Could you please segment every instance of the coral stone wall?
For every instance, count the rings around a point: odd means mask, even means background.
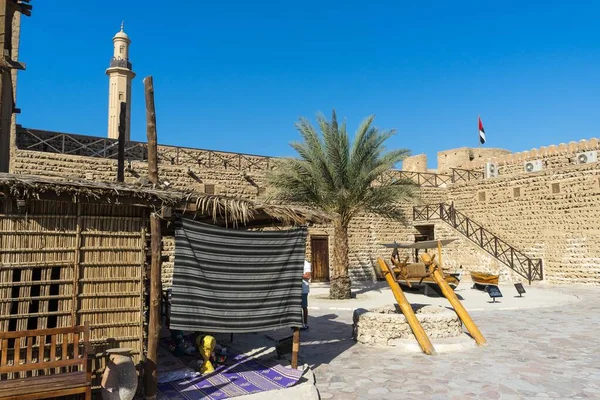
[[[577,153],[584,151],[600,150],[598,139],[544,148],[528,152],[511,154],[499,149],[458,149],[439,153],[441,169],[459,166],[482,170],[486,159],[499,163],[500,177],[450,184],[442,188],[421,187],[421,197],[415,204],[433,204],[453,201],[456,208],[529,256],[544,259],[544,278],[553,283],[577,283],[600,284],[600,163],[576,164]],[[351,224],[349,233],[350,255],[350,274],[356,280],[372,280],[378,277],[377,256],[388,260],[391,252],[380,244],[396,241],[413,243],[419,225],[434,225],[435,238],[457,238],[455,242],[444,248],[444,263],[452,272],[462,267],[465,272],[472,270],[499,273],[502,281],[523,280],[442,221],[412,222],[412,204],[405,204],[408,225],[369,215],[359,215]],[[259,201],[267,188],[265,173],[273,159],[266,157],[159,146],[159,172],[161,179],[169,182],[173,188],[235,196]],[[72,177],[100,181],[112,181],[116,179],[117,164],[115,160],[16,149],[11,165],[12,172],[55,177]],[[172,273],[174,244],[172,237],[164,237],[164,285],[169,287]],[[134,161],[125,173],[127,183],[144,181],[147,169],[146,163]],[[329,264],[333,264],[333,230],[331,226],[310,226],[308,234],[329,236]],[[523,173],[523,161],[542,158],[545,166],[541,172]],[[311,256],[310,239],[307,245],[307,258]],[[479,158],[463,164],[472,154]],[[419,164],[420,156],[415,156],[413,166]],[[469,150],[481,152],[469,154]]]
[[[503,239],[529,256],[543,259],[545,279],[552,283],[581,283],[600,284],[600,169],[598,163],[583,165],[576,165],[533,173],[525,173],[454,185],[450,188],[448,196],[457,209],[483,225]]]
[[[420,154],[414,156],[408,157],[402,161],[402,170],[406,171],[417,172],[428,172],[427,163],[427,158],[426,154]]]
[[[444,172],[448,172],[452,168],[469,168],[470,165],[478,160],[483,160],[510,154],[510,151],[504,149],[492,148],[469,148],[465,147],[444,151],[437,152],[437,171],[441,173]]]
[[[542,160],[542,170],[557,170],[563,168],[568,168],[577,164],[577,155],[583,152],[598,151],[600,160],[600,141],[595,138],[588,140],[582,140],[579,142],[571,142],[568,144],[553,145],[528,151],[497,156],[492,155],[476,159],[464,166],[468,169],[474,169],[483,171],[486,162],[493,162],[498,164],[498,172],[500,176],[512,175],[516,175],[524,173],[524,164],[529,161]]]

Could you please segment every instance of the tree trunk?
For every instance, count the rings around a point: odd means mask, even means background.
[[[334,254],[332,275],[330,279],[330,293],[329,297],[332,299],[351,299],[351,281],[348,275],[349,256],[348,253],[348,225],[341,220],[341,218],[336,218],[334,222]]]

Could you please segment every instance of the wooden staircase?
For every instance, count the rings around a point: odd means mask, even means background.
[[[456,210],[452,204],[443,203],[413,207],[413,221],[420,221],[441,220],[447,223],[456,230],[476,244],[482,249],[523,277],[528,280],[530,285],[533,280],[543,280],[543,271],[542,260],[538,258],[532,258],[526,255],[491,232],[478,223],[474,221],[464,214]]]

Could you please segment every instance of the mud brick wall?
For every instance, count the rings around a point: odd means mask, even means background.
[[[168,157],[161,156],[159,170],[161,180],[167,180],[175,189],[206,191],[209,185],[214,193],[259,200],[258,187],[266,188],[267,184],[264,171],[258,170],[240,171],[229,165],[211,160],[211,168],[206,167],[203,163],[193,162],[193,157],[186,160],[180,152],[178,161],[184,165],[173,165]],[[412,242],[417,231],[412,224],[412,204],[405,204],[405,209],[408,225],[371,215],[359,215],[352,223],[349,230],[350,260],[349,274],[356,281],[378,279],[377,257],[389,258],[390,252],[380,244],[395,241]],[[17,150],[17,156],[12,166],[13,172],[55,177],[70,177],[100,181],[116,181],[117,160],[31,151]],[[174,238],[166,235],[163,240],[163,285],[165,289],[171,286],[174,261]],[[329,265],[333,266],[333,226],[318,225],[309,227],[309,239],[307,243],[307,259],[311,258],[310,234],[329,236]],[[418,203],[427,204],[447,201],[447,188],[428,188],[422,187]],[[126,182],[135,183],[144,179],[147,169],[147,163],[134,161],[125,173]],[[474,245],[465,243],[472,253],[477,253],[472,262],[462,259],[463,252],[458,252],[455,257],[462,261],[464,268],[481,269],[479,259],[485,259],[485,265],[492,263],[483,251],[478,252]],[[436,233],[436,237],[448,237],[446,233],[440,234]],[[436,232],[439,228],[441,225],[436,223]]]
[[[495,149],[470,162],[462,166],[482,170],[487,159],[500,163],[500,177],[450,184],[445,188],[421,188],[421,197],[417,204],[431,204],[453,201],[456,208],[526,254],[544,259],[544,278],[553,283],[583,283],[600,285],[600,219],[600,164],[575,164],[578,151],[600,150],[597,138],[566,145],[544,147],[524,153],[494,155]],[[256,200],[268,189],[264,173],[273,160],[265,157],[160,146],[160,177],[177,189],[204,191]],[[356,280],[377,279],[376,257],[389,258],[390,252],[380,244],[396,240],[412,242],[418,232],[412,221],[412,204],[405,204],[409,226],[370,215],[359,215],[350,226],[350,276]],[[73,177],[101,181],[115,181],[117,167],[116,160],[33,151],[16,150],[11,167],[13,172],[55,177]],[[465,273],[472,270],[500,273],[502,281],[523,281],[518,276],[442,221],[430,221],[417,224],[434,225],[436,238],[458,238],[444,250],[444,264],[453,271],[462,266]],[[164,244],[165,261],[163,283],[168,287],[172,273],[174,241],[166,236]],[[125,174],[127,183],[143,182],[147,169],[146,163],[133,161]],[[447,156],[441,167],[457,166],[470,156],[466,148],[439,153]],[[311,226],[308,234],[329,235],[330,266],[333,264],[333,230],[331,226]],[[541,172],[523,173],[523,161],[540,158],[544,160],[544,168]],[[311,256],[310,239],[307,245],[307,258]]]
[[[402,242],[414,242],[414,236],[419,233],[412,224],[413,203],[407,203],[403,206],[407,224],[383,218],[373,215],[360,215],[353,219],[349,229],[350,266],[349,271],[352,278],[356,280],[374,280],[380,278],[380,272],[377,263],[378,256],[388,261],[391,254],[391,250],[382,246],[383,243]],[[446,201],[447,193],[446,188],[421,187],[420,196],[414,203],[420,204],[437,203]]]
[[[173,189],[206,191],[210,185],[215,194],[234,196],[250,199],[258,199],[259,187],[266,187],[264,174],[242,172],[232,169],[211,169],[199,167],[197,163],[189,166],[185,165],[174,165],[161,161],[159,165],[159,174],[161,181],[168,181]],[[110,159],[21,150],[17,150],[16,155],[12,162],[11,169],[13,173],[26,174],[54,177],[68,177],[98,181],[109,182],[116,182],[117,170],[117,161]],[[147,177],[147,162],[133,161],[130,168],[126,168],[125,175],[125,182],[135,184]]]
[[[483,160],[495,157],[504,156],[511,153],[508,150],[495,148],[469,148],[466,147],[437,152],[437,171],[441,173],[447,172],[452,168],[466,168],[479,160]]]
[[[542,258],[544,265],[544,278],[551,283],[575,283],[600,284],[600,164],[594,163],[545,170],[535,173],[525,173],[454,185],[449,188],[448,199],[454,202],[456,209],[462,212],[529,256]]]
[[[406,171],[417,172],[428,172],[427,163],[427,154],[420,154],[418,155],[408,157],[402,161],[402,170]]]
[[[483,171],[486,162],[493,162],[498,164],[498,172],[500,176],[517,175],[524,173],[524,166],[525,162],[536,160],[541,160],[543,165],[543,170],[554,170],[571,167],[577,164],[577,154],[582,152],[593,151],[598,151],[600,160],[600,142],[596,137],[589,140],[582,140],[578,142],[572,142],[565,144],[545,146],[527,151],[497,156],[489,155],[476,159],[469,163],[465,164],[465,169],[474,169]]]

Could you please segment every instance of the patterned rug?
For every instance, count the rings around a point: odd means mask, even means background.
[[[270,361],[251,359],[244,355],[238,355],[233,358],[233,365],[227,365],[218,367],[215,372],[208,375],[166,383],[158,385],[158,400],[168,399],[175,400],[220,400],[255,393],[287,388],[296,384],[302,375],[303,371],[283,367],[275,361]]]

